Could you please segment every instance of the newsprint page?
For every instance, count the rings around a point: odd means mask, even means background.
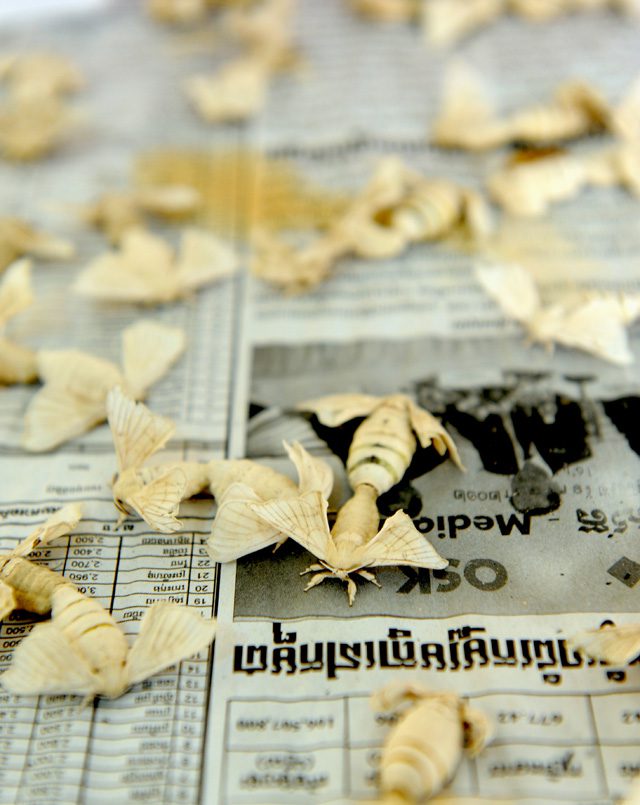
[[[37,551],[34,559],[63,574],[108,609],[132,642],[147,608],[157,600],[188,604],[219,623],[214,646],[110,700],[67,695],[17,696],[0,689],[0,803],[205,803],[209,805],[298,805],[376,801],[381,747],[398,714],[373,710],[369,696],[388,682],[402,680],[457,694],[490,718],[492,740],[477,757],[466,757],[437,802],[612,805],[623,800],[640,772],[640,664],[614,667],[575,652],[568,640],[582,630],[637,622],[640,574],[640,330],[630,330],[635,364],[621,368],[575,350],[533,347],[480,288],[473,271],[477,256],[456,244],[419,244],[387,261],[345,258],[326,282],[304,296],[286,296],[250,275],[242,181],[228,178],[250,170],[253,187],[265,189],[271,178],[247,152],[282,160],[314,186],[345,194],[360,189],[381,157],[397,154],[414,170],[480,188],[499,157],[437,150],[428,144],[447,65],[460,58],[481,72],[504,111],[548,98],[561,80],[575,77],[591,82],[609,99],[620,99],[640,73],[640,23],[611,10],[588,10],[537,24],[506,14],[448,50],[428,46],[416,24],[376,22],[356,15],[344,0],[298,0],[295,21],[297,65],[273,81],[265,109],[250,122],[215,126],[199,121],[181,93],[186,76],[224,63],[214,21],[186,31],[153,23],[138,0],[39,2],[0,2],[0,54],[32,49],[65,53],[81,66],[87,85],[74,101],[81,123],[72,143],[43,163],[0,162],[0,216],[19,216],[75,242],[75,258],[34,267],[35,304],[10,323],[10,338],[36,349],[80,349],[119,364],[122,330],[143,316],[185,329],[187,353],[150,392],[146,404],[178,425],[162,459],[249,458],[295,477],[282,443],[297,440],[335,472],[329,520],[350,495],[344,463],[359,418],[332,429],[296,406],[329,393],[403,394],[441,419],[458,446],[465,472],[428,449],[418,449],[403,480],[377,502],[384,518],[402,509],[449,564],[443,571],[393,567],[376,571],[377,585],[360,578],[352,607],[341,581],[332,578],[305,592],[303,572],[315,559],[291,539],[222,566],[212,562],[205,548],[217,506],[207,495],[181,505],[182,530],[162,535],[134,515],[120,524],[111,489],[117,461],[106,424],[47,453],[32,456],[20,447],[24,411],[35,390],[30,386],[3,387],[0,409],[0,550],[8,551],[63,504],[82,501],[85,515],[73,534]],[[173,148],[226,155],[225,224],[217,230],[235,250],[243,269],[236,276],[159,309],[90,302],[69,291],[78,270],[105,248],[102,236],[79,225],[73,209],[102,192],[131,186],[140,154]],[[640,292],[640,206],[620,188],[594,188],[540,220],[510,219],[495,209],[496,232],[487,257],[526,264],[547,293],[579,286]],[[0,670],[9,669],[15,649],[42,618],[17,610],[0,624]],[[157,226],[175,245],[176,228]]]

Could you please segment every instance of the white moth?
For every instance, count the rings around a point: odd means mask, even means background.
[[[574,139],[596,132],[615,130],[624,125],[630,128],[629,118],[633,118],[632,108],[636,109],[637,103],[632,103],[629,97],[622,102],[626,117],[623,125],[619,112],[596,90],[585,82],[569,81],[558,86],[550,102],[531,106],[503,118],[497,116],[487,88],[478,72],[468,65],[458,62],[446,74],[442,108],[432,131],[432,143],[443,147],[476,150],[484,150],[518,142],[534,146],[552,144]],[[633,85],[631,96],[638,95]]]
[[[52,595],[52,618],[50,622],[38,624],[16,649],[11,667],[0,678],[5,689],[15,694],[78,694],[90,700],[99,695],[116,699],[133,685],[204,649],[214,640],[216,621],[203,619],[195,610],[177,604],[157,603],[149,608],[142,620],[140,632],[131,649],[125,636],[109,613],[96,601],[86,597],[68,584],[57,588]]]
[[[78,122],[78,116],[68,109],[64,103],[54,96],[26,97],[10,98],[0,105],[0,153],[10,159],[17,161],[37,160],[60,148],[67,140]]]
[[[492,224],[488,207],[481,195],[446,180],[428,179],[412,171],[397,157],[391,156],[379,161],[371,178],[340,217],[321,235],[306,246],[296,250],[271,235],[262,233],[256,240],[256,255],[251,266],[252,273],[290,293],[297,293],[308,290],[326,278],[340,258],[350,254],[367,259],[386,259],[399,255],[413,243],[436,240],[461,227],[473,238],[480,239],[491,232]]]
[[[7,86],[12,97],[19,98],[38,99],[65,95],[73,93],[83,88],[85,84],[84,77],[78,67],[72,62],[59,54],[32,52],[4,57],[0,74],[0,78]]]
[[[0,620],[4,619],[15,609],[23,609],[40,614],[45,614],[51,610],[53,591],[59,586],[72,583],[67,579],[44,566],[29,561],[25,557],[38,548],[70,533],[76,527],[82,516],[82,507],[77,504],[68,504],[60,509],[43,524],[33,531],[11,551],[0,553]]]
[[[518,15],[531,22],[544,22],[568,13],[610,8],[621,13],[637,15],[639,10],[637,0],[425,0],[422,5],[422,19],[425,38],[428,43],[440,46],[448,46],[486,26],[503,15],[510,13]]]
[[[633,362],[625,327],[633,322],[640,313],[640,296],[631,294],[620,294],[591,291],[579,294],[563,303],[543,306],[534,280],[530,273],[518,265],[493,264],[476,266],[476,276],[483,288],[500,307],[505,315],[523,325],[530,339],[550,347],[555,343],[585,351],[610,362],[625,365]]]
[[[199,115],[208,122],[215,123],[246,120],[256,115],[265,105],[269,85],[273,74],[287,66],[292,60],[292,28],[295,0],[265,0],[255,8],[235,9],[229,14],[226,27],[229,34],[244,47],[245,52],[226,64],[214,74],[197,74],[187,79],[184,86],[185,93]]]
[[[206,464],[197,462],[170,462],[145,468],[146,461],[166,444],[175,431],[175,425],[170,419],[154,414],[142,403],[137,403],[125,395],[119,387],[113,387],[107,395],[106,410],[117,457],[118,475],[113,484],[113,495],[115,504],[124,519],[133,510],[156,530],[167,533],[180,530],[181,524],[176,517],[180,502],[207,488],[209,484]]]
[[[23,310],[32,304],[33,298],[30,277],[31,266],[30,261],[23,259],[14,263],[6,272],[0,284],[0,333],[2,333],[8,321]],[[12,341],[0,334],[0,384],[29,383],[34,382],[37,378],[37,360],[35,352]]]
[[[455,694],[431,691],[417,683],[393,682],[371,697],[371,707],[377,711],[394,710],[407,702],[411,705],[390,731],[384,743],[380,764],[380,788],[382,802],[397,805],[423,802],[435,795],[453,778],[465,751],[472,756],[477,755],[490,739],[490,722],[483,713],[471,707]]]
[[[112,362],[75,350],[44,350],[37,353],[38,376],[44,385],[34,396],[27,407],[22,444],[25,449],[35,452],[49,450],[91,429],[106,418],[106,397],[112,387],[121,386],[136,399],[144,398],[149,388],[164,376],[185,349],[185,335],[181,329],[142,319],[122,332],[122,370]]]
[[[118,387],[108,394],[107,410],[118,461],[118,476],[113,485],[113,493],[116,506],[125,516],[133,510],[155,529],[167,533],[178,531],[182,525],[177,516],[180,502],[206,490],[214,496],[219,506],[207,546],[210,554],[217,562],[229,561],[286,538],[258,518],[251,508],[251,504],[276,497],[293,497],[303,492],[317,489],[329,496],[333,482],[332,471],[326,463],[309,455],[298,443],[285,447],[298,472],[299,484],[277,471],[249,460],[212,460],[208,462],[168,462],[145,466],[149,458],[164,446],[175,430],[174,422],[153,413],[145,406],[126,397]]]
[[[243,57],[226,64],[213,75],[197,74],[190,77],[185,81],[184,88],[185,94],[200,117],[207,122],[214,123],[245,120],[254,116],[263,109],[266,101],[271,72],[263,60],[255,57]]]
[[[114,243],[119,243],[127,230],[142,227],[144,223],[144,214],[148,213],[166,219],[180,219],[192,215],[197,209],[201,200],[198,191],[188,185],[161,185],[136,190],[106,193],[80,209],[79,213],[82,220],[89,225],[101,230]]]
[[[376,578],[366,568],[398,565],[442,569],[448,564],[434,549],[404,512],[398,511],[378,530],[380,518],[376,503],[378,497],[400,481],[410,464],[419,440],[422,447],[433,446],[441,456],[447,453],[462,468],[454,442],[437,419],[402,394],[382,398],[361,394],[345,394],[326,397],[301,403],[299,409],[313,412],[323,424],[333,428],[356,417],[367,417],[355,432],[347,457],[347,475],[354,494],[342,507],[331,530],[327,521],[327,500],[319,491],[313,491],[291,500],[277,500],[252,506],[257,515],[315,555],[321,562],[311,565],[304,573],[317,571],[307,586],[307,590],[328,578],[338,578],[346,583],[349,603],[353,603],[357,590],[352,574],[377,584]]]
[[[599,629],[583,631],[569,640],[573,648],[584,652],[593,658],[603,660],[614,665],[625,665],[640,655],[640,624],[631,624],[620,626],[605,626]]]
[[[232,275],[237,270],[237,260],[231,248],[212,235],[197,229],[190,228],[183,230],[179,252],[176,257],[168,244],[160,238],[139,228],[125,230],[119,251],[108,252],[96,258],[80,273],[73,287],[75,293],[105,301],[126,302],[152,305],[175,301],[204,286]]]
[[[75,252],[74,245],[67,240],[47,233],[37,229],[23,219],[12,217],[0,217],[0,272],[18,258],[27,255],[46,260],[66,260],[71,258]]]
[[[270,522],[263,519],[254,507],[265,502],[297,499],[299,495],[318,494],[323,500],[329,498],[333,485],[333,473],[328,464],[321,459],[313,457],[297,441],[291,445],[283,442],[286,451],[298,474],[297,484],[287,476],[270,468],[248,460],[209,461],[210,490],[218,502],[217,512],[207,544],[209,556],[216,562],[226,562],[234,560],[275,543],[277,549],[287,538],[288,534]]]
[[[602,187],[623,184],[633,187],[633,164],[628,162],[629,167],[626,171],[620,163],[624,156],[620,148],[615,148],[584,155],[557,153],[533,155],[531,159],[509,165],[493,174],[487,179],[487,186],[490,194],[509,214],[528,217],[538,217],[547,213],[553,203],[574,198],[584,189],[594,186]]]

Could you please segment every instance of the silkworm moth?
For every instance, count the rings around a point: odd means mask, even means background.
[[[237,270],[237,260],[230,247],[211,234],[192,228],[183,230],[178,257],[174,254],[172,249],[160,238],[138,227],[124,231],[119,250],[100,255],[92,261],[79,275],[73,287],[76,293],[103,301],[128,302],[151,305],[171,302],[184,297],[201,287],[232,275]]]
[[[218,503],[217,513],[207,545],[210,554],[217,562],[229,561],[286,538],[256,517],[250,507],[253,502],[283,496],[296,496],[302,492],[318,489],[328,496],[332,488],[333,478],[331,470],[326,463],[309,455],[298,443],[285,447],[298,472],[299,483],[272,469],[249,460],[212,460],[208,462],[167,462],[145,467],[145,462],[164,446],[175,430],[174,422],[153,413],[145,406],[126,397],[118,387],[108,394],[107,411],[118,461],[118,476],[113,485],[115,506],[125,515],[134,510],[156,530],[167,533],[179,530],[182,524],[177,517],[180,502],[208,489]]]
[[[530,339],[535,342],[540,342],[550,347],[554,343],[580,349],[610,362],[625,365],[633,362],[625,326],[635,320],[640,312],[638,295],[588,291],[570,298],[566,302],[543,306],[533,277],[522,266],[496,264],[476,266],[476,276],[484,289],[499,306],[507,317],[516,321],[524,326]]]
[[[75,252],[74,245],[68,240],[54,236],[37,229],[23,219],[12,217],[0,217],[0,272],[18,258],[26,255],[47,260],[66,260],[71,258]]]
[[[620,626],[612,626],[608,625],[596,630],[586,630],[571,638],[570,643],[573,648],[583,652],[596,659],[603,660],[614,665],[624,665],[630,662],[640,654],[640,624],[631,624]]]
[[[71,94],[83,88],[85,83],[83,74],[75,64],[60,54],[32,52],[21,54],[15,54],[4,57],[0,71],[0,80],[6,84],[12,97],[16,98],[44,98]]]
[[[440,239],[461,225],[474,239],[488,235],[493,225],[488,207],[481,195],[448,181],[428,179],[412,171],[398,157],[387,157],[379,161],[371,178],[340,217],[322,234],[302,249],[295,249],[268,234],[261,234],[256,240],[256,255],[251,265],[251,272],[292,294],[309,290],[327,277],[339,259],[349,254],[368,259],[387,259],[400,254],[414,242]]]
[[[440,46],[448,46],[486,26],[503,15],[510,13],[518,15],[532,22],[545,22],[561,15],[578,11],[610,8],[621,13],[637,15],[639,10],[636,0],[429,0],[422,5],[422,21],[426,42]]]
[[[244,46],[245,52],[223,66],[214,74],[197,74],[187,79],[184,86],[185,93],[198,114],[209,123],[246,120],[254,116],[264,107],[272,75],[290,63],[294,57],[291,45],[293,12],[295,7],[293,0],[266,0],[255,8],[233,10],[228,16],[226,29],[235,40]]]
[[[420,803],[437,794],[453,778],[465,751],[472,756],[477,755],[490,739],[490,722],[482,712],[471,707],[454,693],[431,691],[417,683],[394,682],[372,696],[371,705],[375,711],[394,710],[403,704],[410,703],[409,709],[403,713],[386,738],[382,751],[379,777],[382,802],[396,805]]]
[[[0,284],[0,332],[2,332],[10,319],[32,304],[33,298],[30,279],[31,264],[28,260],[23,259],[14,263],[6,272]],[[37,378],[37,360],[35,352],[12,341],[0,335],[0,384],[27,383],[34,382]]]
[[[106,419],[106,398],[111,387],[122,386],[135,399],[144,398],[149,388],[164,376],[185,349],[185,335],[181,329],[146,320],[141,320],[122,331],[122,370],[112,362],[75,350],[44,350],[37,353],[37,371],[43,386],[34,396],[27,407],[22,444],[29,451],[38,452],[51,449],[89,430]]]
[[[140,633],[130,649],[125,636],[108,612],[96,601],[86,597],[68,584],[55,589],[52,596],[52,620],[38,624],[16,649],[11,667],[0,678],[5,689],[16,694],[82,694],[88,701],[99,695],[109,698],[118,698],[131,686],[202,650],[214,640],[216,622],[203,619],[196,611],[184,606],[168,603],[156,603],[148,609],[141,623]]]
[[[298,474],[297,484],[287,476],[270,468],[248,460],[216,460],[209,462],[210,490],[218,502],[217,512],[207,544],[208,553],[214,561],[225,562],[234,560],[275,543],[277,548],[286,540],[288,535],[272,523],[264,520],[256,510],[255,506],[267,501],[295,499],[300,495],[318,494],[323,500],[329,498],[333,485],[333,474],[331,468],[321,459],[311,456],[297,441],[291,445],[283,442],[286,451]]]
[[[290,500],[277,500],[252,506],[257,515],[316,555],[321,563],[311,565],[304,573],[317,571],[308,584],[306,590],[333,576],[346,583],[349,605],[353,603],[357,590],[352,574],[377,584],[375,576],[368,571],[369,567],[403,565],[441,569],[449,563],[439,555],[404,512],[398,511],[378,530],[380,518],[376,503],[378,497],[400,481],[410,464],[419,440],[422,447],[433,446],[440,455],[448,453],[455,463],[462,468],[455,444],[438,420],[404,395],[398,394],[382,398],[361,394],[330,395],[299,404],[298,409],[313,412],[323,424],[333,428],[361,415],[366,417],[356,430],[347,457],[347,475],[354,494],[339,511],[333,529],[329,529],[327,518],[327,500],[319,491],[312,491]]]
[[[182,527],[176,516],[180,502],[208,487],[207,465],[199,462],[171,462],[144,469],[145,462],[166,444],[175,431],[175,424],[169,419],[152,413],[146,406],[127,397],[119,387],[113,387],[107,395],[106,410],[117,457],[118,475],[113,484],[113,495],[115,504],[124,519],[131,511],[135,511],[156,530],[169,533]]]
[[[509,213],[517,216],[536,217],[546,214],[553,203],[574,198],[584,189],[591,186],[612,186],[618,184],[626,184],[633,188],[633,169],[631,161],[627,172],[620,163],[619,148],[595,152],[589,155],[576,155],[568,153],[553,153],[526,161],[509,165],[490,176],[487,181],[489,195]]]
[[[112,243],[119,243],[127,230],[144,226],[144,214],[148,213],[166,219],[180,219],[192,215],[197,209],[201,201],[199,193],[192,187],[185,185],[163,185],[135,190],[105,193],[94,201],[80,208],[79,213],[82,221],[104,232]]]
[[[44,523],[33,531],[11,551],[0,553],[0,620],[4,619],[15,609],[23,609],[40,614],[48,613],[51,608],[53,590],[64,584],[72,584],[69,580],[44,566],[36,564],[24,558],[37,548],[73,531],[82,517],[82,507],[77,504],[70,504],[61,508]]]
[[[584,82],[574,81],[565,82],[557,88],[550,102],[531,106],[503,118],[497,117],[487,89],[480,75],[468,65],[458,62],[446,74],[442,108],[432,131],[432,142],[442,147],[481,150],[494,148],[516,142],[533,146],[551,144],[575,139],[596,132],[610,131],[623,135],[637,130],[640,120],[638,96],[640,90],[636,83],[618,106],[611,104],[595,89]]]
[[[68,109],[64,103],[55,96],[29,97],[10,98],[0,105],[0,153],[10,159],[18,161],[28,161],[42,158],[62,146],[78,123],[78,116]]]
[[[185,94],[195,110],[202,119],[210,123],[218,123],[232,121],[241,121],[251,118],[263,109],[266,101],[271,71],[262,59],[253,57],[243,57],[226,64],[213,75],[199,74],[191,76],[185,81],[184,88]]]

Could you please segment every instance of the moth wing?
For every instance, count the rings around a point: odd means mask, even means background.
[[[188,228],[183,232],[177,270],[179,286],[186,291],[194,290],[202,286],[234,274],[238,267],[238,260],[232,249],[225,243],[213,235],[194,228]]]
[[[143,403],[137,403],[125,396],[120,387],[115,387],[108,393],[106,405],[107,416],[113,439],[120,473],[130,468],[142,466],[148,458],[163,447],[175,432],[175,425],[170,419],[154,414]]]
[[[499,306],[506,316],[523,324],[528,324],[540,308],[540,299],[534,279],[528,271],[519,265],[490,264],[476,265],[475,271],[476,277],[484,289]]]
[[[4,688],[15,694],[63,694],[96,695],[99,684],[83,655],[78,652],[60,629],[51,621],[36,626],[15,650],[12,665],[0,678]]]
[[[252,510],[281,533],[293,539],[312,554],[321,559],[327,559],[329,553],[333,547],[333,543],[327,521],[327,500],[318,492],[311,492],[294,499],[282,500],[274,500],[263,503],[252,504]]]
[[[150,482],[142,486],[140,490],[127,498],[126,503],[133,507],[144,520],[154,529],[163,533],[170,533],[180,530],[182,523],[176,517],[180,503],[184,498],[187,480],[183,470],[178,466]]]
[[[31,262],[27,259],[22,259],[13,263],[7,270],[0,285],[0,326],[33,303],[33,295],[31,285]]]
[[[623,322],[620,307],[614,299],[600,298],[592,298],[585,303],[561,316],[555,321],[553,327],[546,332],[546,337],[566,346],[581,349],[616,364],[627,365],[633,362],[633,356],[629,347],[628,336]],[[532,333],[536,332],[536,321],[534,319]]]
[[[76,350],[42,350],[37,353],[37,367],[40,380],[47,385],[63,388],[73,395],[86,400],[100,401],[103,405],[108,391],[114,386],[122,383],[122,376],[117,366],[110,361]]]
[[[296,409],[302,411],[309,411],[315,414],[320,422],[329,427],[336,427],[343,424],[352,419],[369,415],[380,403],[380,398],[372,395],[353,393],[355,394],[341,394],[331,395],[302,402],[296,405]]]
[[[426,410],[408,400],[408,408],[411,425],[419,440],[422,447],[428,447],[431,443],[441,456],[448,452],[451,458],[460,469],[465,470],[454,441],[439,420]]]
[[[448,565],[448,561],[439,555],[426,538],[416,528],[410,517],[402,511],[398,511],[386,521],[384,525],[374,538],[363,547],[362,560],[362,566],[390,566],[405,565],[437,569],[443,569]]]
[[[83,271],[79,273],[73,285],[73,290],[80,295],[107,300],[130,302],[149,303],[153,290],[153,285],[149,277],[138,275],[130,270],[129,265],[118,255],[106,254],[99,256],[90,262]]]
[[[210,645],[215,636],[216,621],[203,619],[196,611],[188,607],[169,603],[156,603],[147,612],[142,621],[140,632],[129,653],[127,662],[130,684],[140,682],[172,665],[197,653]]]
[[[17,603],[14,592],[11,586],[0,580],[0,621],[4,620],[13,610],[17,608]]]
[[[433,128],[433,142],[445,146],[456,146],[469,136],[469,127],[475,128],[493,122],[495,115],[495,108],[487,86],[479,72],[462,61],[457,61],[450,66],[445,77],[440,113]],[[442,5],[442,0],[437,1],[426,5],[427,17],[432,12],[434,20],[438,7],[438,2]],[[429,13],[429,5],[434,10]]]
[[[164,376],[185,349],[186,339],[184,331],[177,327],[171,327],[154,321],[142,320],[125,329],[122,336],[123,350],[123,369],[126,385],[136,399],[144,397],[148,389]]]
[[[570,642],[573,648],[583,651],[590,656],[600,659],[615,665],[625,665],[640,654],[640,625],[635,624],[612,627],[605,627],[601,629],[584,631],[572,638]]]
[[[474,757],[479,754],[486,745],[490,739],[493,731],[491,721],[483,712],[462,702],[461,708],[464,725],[464,747],[470,756]]]
[[[333,487],[334,478],[332,469],[324,460],[313,457],[297,440],[291,445],[283,441],[284,446],[290,459],[295,466],[298,474],[298,484],[301,493],[312,492],[320,492],[324,498],[328,499]]]
[[[77,397],[66,389],[47,385],[34,395],[26,410],[22,445],[27,451],[38,452],[49,450],[89,430],[104,420],[106,416],[104,401],[88,400]]]
[[[37,527],[25,540],[21,541],[12,553],[15,556],[26,556],[39,546],[48,544],[59,537],[67,535],[73,531],[82,518],[82,506],[78,504],[68,504],[57,511],[43,524]]]
[[[253,489],[243,483],[236,483],[229,486],[219,502],[217,511],[207,543],[207,549],[210,556],[216,562],[230,562],[273,544],[283,537],[281,532],[270,523],[266,523],[253,509],[253,504],[263,502]]]
[[[613,110],[612,117],[612,121],[614,130],[618,135],[631,142],[637,142],[640,137],[640,75],[636,78],[618,106]]]

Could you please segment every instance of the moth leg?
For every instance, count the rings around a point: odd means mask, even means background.
[[[324,570],[325,572],[317,573],[313,576],[304,589],[305,592],[323,582],[327,578],[333,575],[331,572]],[[310,571],[313,568],[309,568]]]
[[[376,576],[372,573],[365,570],[361,570],[357,572],[359,576],[372,583],[379,588],[381,588],[381,585]]]
[[[310,565],[307,569],[306,569],[300,573],[300,575],[304,575],[310,572],[319,571],[326,571],[326,568],[322,565],[318,563]]]
[[[357,592],[357,586],[354,580],[349,577],[346,582],[347,584],[347,591],[349,606],[352,606],[354,600]]]
[[[121,511],[116,522],[116,528],[120,528],[121,525],[127,520],[128,516],[129,516],[127,512]]]
[[[277,541],[272,550],[272,553],[274,553],[285,543],[288,538],[285,534],[281,539]]]

